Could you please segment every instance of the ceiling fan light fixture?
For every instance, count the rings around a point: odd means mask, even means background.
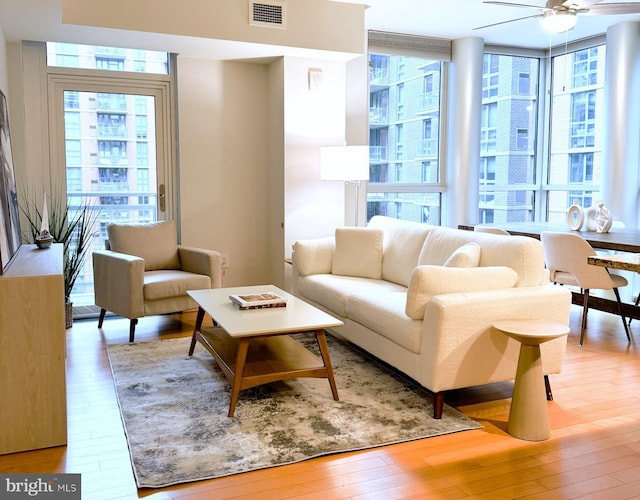
[[[577,21],[576,12],[572,10],[557,10],[549,10],[544,13],[542,20],[542,25],[545,30],[554,33],[561,33],[569,31],[575,27]]]

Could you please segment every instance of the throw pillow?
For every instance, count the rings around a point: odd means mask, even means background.
[[[441,266],[422,265],[416,267],[412,274],[407,294],[407,300],[405,310],[406,315],[413,319],[423,319],[427,303],[436,295],[463,292],[470,292],[511,288],[517,283],[518,275],[514,269],[504,266],[499,266],[468,268],[449,268]]]
[[[177,229],[175,221],[160,221],[155,223],[139,224],[110,224],[107,228],[110,250],[135,256],[145,259],[145,271],[169,269],[181,269],[177,244]]]
[[[298,240],[294,243],[292,257],[297,271],[300,276],[305,276],[313,274],[327,274],[331,273],[335,246],[335,241],[334,237],[326,237],[318,239]]]
[[[337,228],[335,232],[335,252],[332,267],[332,274],[375,279],[381,279],[383,248],[383,231],[376,229],[353,227]]]
[[[481,252],[481,248],[479,244],[475,242],[470,242],[456,249],[443,265],[446,267],[456,267],[463,268],[476,267],[479,265]]]

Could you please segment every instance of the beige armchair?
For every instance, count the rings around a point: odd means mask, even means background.
[[[187,294],[187,290],[217,288],[221,287],[221,254],[216,251],[183,246],[177,243],[177,229],[174,220],[144,224],[110,224],[107,229],[108,237],[105,250],[93,252],[93,264],[95,304],[101,308],[98,327],[101,328],[107,310],[130,319],[130,342],[134,342],[135,328],[139,317],[177,312],[197,308],[197,303]]]

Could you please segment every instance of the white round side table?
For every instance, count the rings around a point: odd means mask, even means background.
[[[561,323],[540,320],[514,319],[495,322],[493,327],[521,344],[508,423],[508,433],[520,439],[532,441],[542,441],[550,438],[550,432],[546,399],[546,393],[542,368],[540,344],[568,334],[570,330],[568,326]]]

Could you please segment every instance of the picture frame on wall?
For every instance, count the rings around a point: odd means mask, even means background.
[[[4,272],[21,245],[21,236],[18,201],[10,135],[7,100],[5,95],[0,89],[0,262],[0,276]]]

